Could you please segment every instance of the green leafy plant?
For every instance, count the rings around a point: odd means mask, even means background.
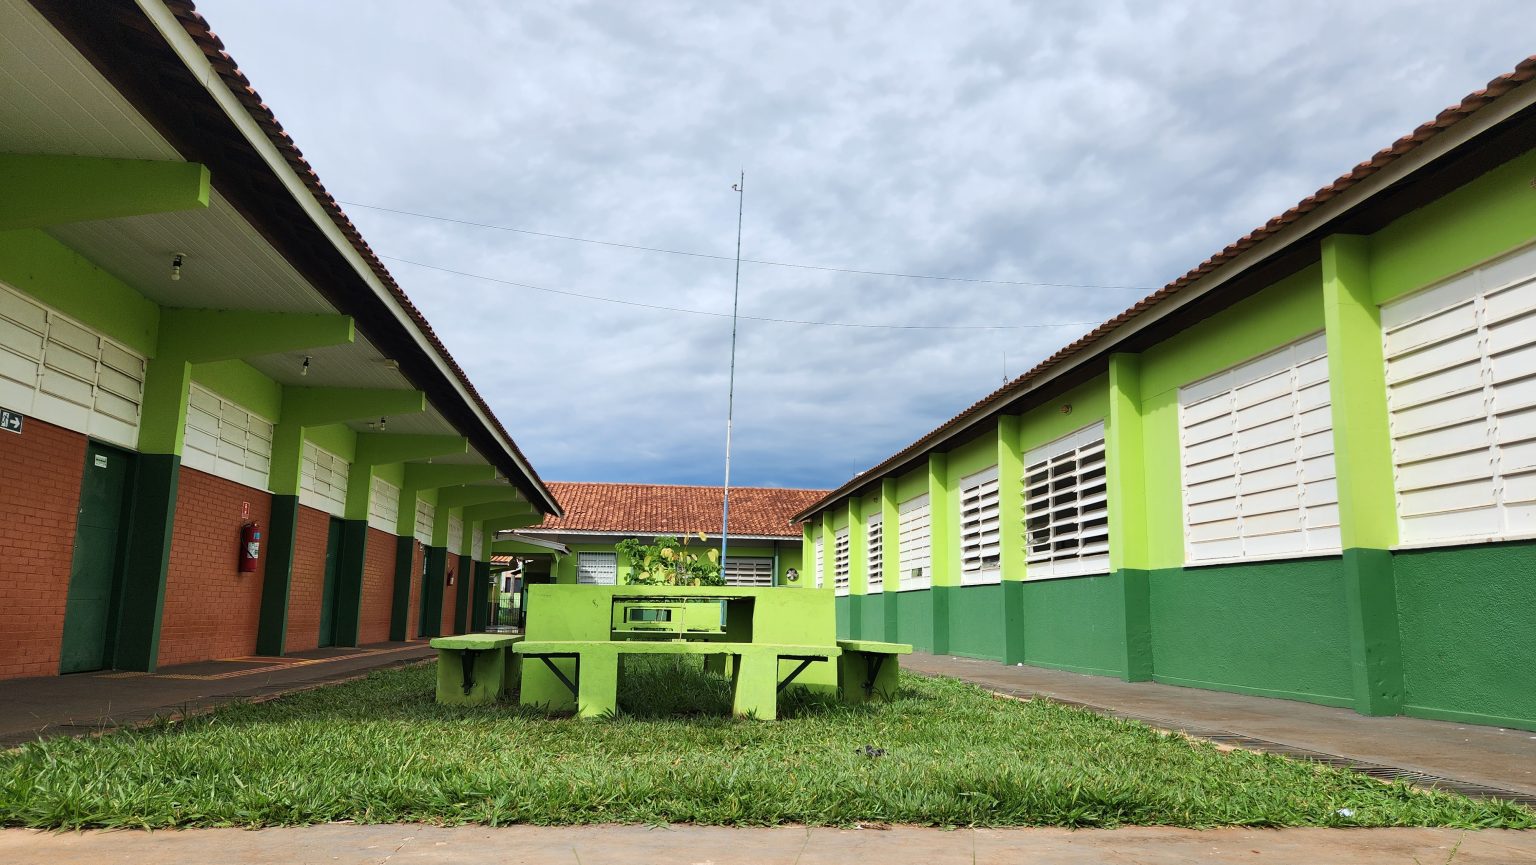
[[[685,534],[680,541],[677,537],[658,537],[652,544],[642,544],[638,539],[627,539],[616,545],[616,551],[627,559],[631,567],[628,583],[640,585],[714,586],[724,585],[718,549],[708,548],[701,553],[687,549],[691,538]],[[708,540],[702,532],[696,536],[701,543]]]

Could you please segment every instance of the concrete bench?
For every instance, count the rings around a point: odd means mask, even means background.
[[[848,704],[860,704],[875,699],[891,699],[898,692],[899,664],[896,656],[912,653],[912,645],[906,644],[859,640],[838,640],[837,644],[842,653],[838,661],[838,685],[842,700]]]
[[[429,645],[438,651],[436,700],[440,703],[455,705],[475,706],[493,703],[516,686],[519,670],[516,657],[506,649],[523,640],[523,636],[496,634],[466,634],[465,635],[431,638]]]
[[[842,651],[835,646],[713,642],[646,641],[524,641],[511,649],[527,660],[538,659],[569,689],[576,701],[578,714],[583,717],[599,717],[616,710],[619,657],[625,654],[655,654],[729,656],[735,659],[732,677],[734,714],[768,720],[776,719],[777,695],[813,662],[835,660]],[[568,677],[552,661],[561,658],[576,660],[574,677]],[[780,660],[797,660],[801,663],[783,680],[778,679]]]

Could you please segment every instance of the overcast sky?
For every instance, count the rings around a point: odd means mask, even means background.
[[[1004,284],[914,279],[746,263],[741,266],[741,315],[807,321],[973,329],[880,329],[741,320],[737,359],[733,485],[832,487],[880,461],[1101,321],[1114,315],[1536,51],[1536,20],[1528,0],[1429,2],[766,3],[425,3],[414,0],[203,0],[198,6],[320,175],[470,375],[545,479],[719,484],[722,478],[739,171],[746,171],[743,258],[821,267],[994,280]],[[722,257],[667,254],[400,215],[360,204],[516,229]],[[718,314],[700,315],[563,296],[508,283]]]

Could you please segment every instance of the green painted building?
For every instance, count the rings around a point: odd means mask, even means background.
[[[1536,86],[1534,57],[1176,280],[799,513],[809,571],[837,587],[840,636],[911,642],[923,650],[1094,674],[1306,701],[1376,713],[1536,729]]]
[[[495,553],[522,559],[533,582],[608,585],[626,584],[630,566],[616,551],[616,545],[629,537],[649,542],[663,535],[687,540],[691,550],[721,549],[722,487],[646,484],[550,482],[549,487],[562,505],[563,513],[496,540]],[[802,570],[801,533],[790,517],[823,496],[827,491],[743,487],[730,489],[730,531],[722,570],[729,585],[763,587],[797,584]],[[568,553],[555,552],[517,538],[530,538],[564,547]]]
[[[485,401],[329,194],[204,21],[187,3],[0,1],[0,288],[0,679],[111,669],[146,671],[184,663],[406,640],[473,628],[489,587],[489,539],[496,530],[536,523],[560,507]]]

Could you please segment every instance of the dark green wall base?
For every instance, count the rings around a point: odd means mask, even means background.
[[[1025,659],[1025,648],[1024,585],[1021,581],[1009,580],[1002,583],[1002,600],[1004,625],[1003,662],[1010,665],[1021,664]]]
[[[1349,549],[1344,551],[1342,561],[1347,620],[1350,625],[1350,660],[1356,711],[1368,715],[1394,715],[1401,712],[1404,702],[1404,691],[1393,558],[1387,550]]]
[[[109,648],[111,666],[123,670],[153,672],[156,668],[176,503],[179,485],[180,459],[177,455],[141,454],[136,457],[123,580],[115,638]]]
[[[1536,542],[1514,542],[1395,553],[1393,559],[1404,686],[1403,713],[1419,717],[1536,730]]]
[[[266,558],[257,634],[256,649],[257,655],[280,656],[284,654],[290,588],[292,579],[299,501],[296,495],[273,495],[271,499],[270,525],[263,554]]]
[[[447,553],[446,548],[429,546],[425,550],[425,572],[423,580],[421,609],[422,623],[421,635],[429,637],[442,636],[441,620],[444,598],[446,575]]]
[[[1157,682],[1287,698],[1329,705],[1353,705],[1353,685],[1350,670],[1350,632],[1344,593],[1343,566],[1337,557],[1250,564],[1152,571],[1150,575],[1151,639]]]
[[[397,536],[395,539],[396,549],[390,631],[390,641],[406,641],[409,637],[409,616],[411,587],[414,576],[414,539],[409,536]]]
[[[362,601],[365,557],[368,534],[367,520],[343,520],[337,575],[335,617],[335,645],[352,647],[358,644],[359,625]]]
[[[930,652],[934,650],[933,633],[933,603],[931,590],[919,590],[893,593],[896,616],[896,641],[908,643],[918,650]]]
[[[1125,590],[1123,579],[1118,574],[1057,579],[1027,581],[1022,585],[1024,634],[1022,663],[1076,672],[1121,677],[1126,677],[1126,633],[1123,613]]]
[[[935,618],[947,613],[947,619],[944,623],[949,634],[947,654],[997,661],[1002,660],[1005,643],[1004,588],[999,584],[957,587],[935,587]],[[937,598],[945,598],[946,602],[941,605]]]
[[[839,639],[856,639],[852,622],[852,596],[837,596],[834,601],[836,628],[836,634]]]

